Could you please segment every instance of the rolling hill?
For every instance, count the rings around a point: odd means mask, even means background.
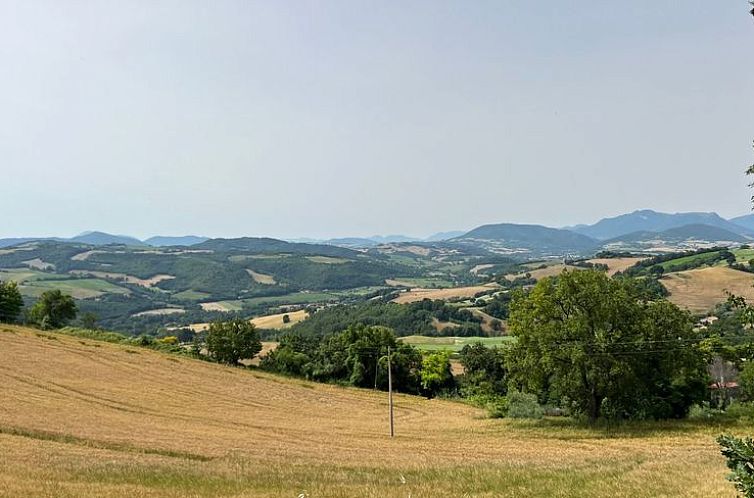
[[[481,411],[459,402],[395,395],[395,439],[388,438],[387,399],[383,392],[318,384],[126,346],[8,326],[0,326],[0,348],[5,356],[0,366],[0,448],[0,495],[11,497],[202,497],[357,496],[386,497],[429,496],[552,496],[589,498],[623,496],[703,497],[732,495],[725,465],[713,440],[719,429],[684,423],[666,424],[662,430],[634,431],[618,426],[606,437],[604,429],[544,421],[539,423],[484,419]]]
[[[312,305],[346,304],[395,293],[396,289],[388,282],[407,281],[413,286],[432,285],[454,286],[471,285],[483,280],[469,271],[490,254],[464,255],[454,249],[450,252],[406,246],[406,250],[362,251],[324,244],[293,243],[269,238],[243,238],[239,239],[212,239],[190,246],[151,247],[147,246],[101,245],[54,241],[35,241],[5,248],[0,251],[0,279],[17,281],[28,305],[45,290],[59,289],[77,298],[81,313],[95,313],[101,326],[133,334],[153,331],[162,326],[178,326],[211,321],[237,313],[246,316],[280,312]],[[488,261],[501,263],[498,256]]]
[[[92,231],[80,234],[67,240],[73,242],[94,245],[116,245],[137,246],[141,246],[145,245],[145,243],[133,237],[121,235],[114,235],[97,231]]]
[[[552,254],[561,256],[565,253],[585,253],[596,250],[599,246],[598,242],[587,236],[566,230],[546,227],[539,225],[531,225],[502,223],[485,225],[476,228],[459,237],[450,240],[450,242],[465,244],[475,244],[495,253],[525,253]]]

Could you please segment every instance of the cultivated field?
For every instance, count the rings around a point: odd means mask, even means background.
[[[624,271],[645,258],[633,257],[627,257],[625,258],[597,258],[588,260],[588,262],[607,265],[608,269],[607,274],[612,277],[615,273]]]
[[[163,274],[155,275],[147,279],[138,278],[134,276],[121,273],[114,273],[101,271],[79,270],[73,270],[69,273],[76,275],[90,275],[96,277],[105,279],[118,280],[128,283],[138,285],[149,288],[153,287],[162,281],[174,279],[175,276]]]
[[[275,285],[276,282],[273,276],[260,273],[247,269],[247,272],[252,278],[255,282],[266,285]]]
[[[305,310],[296,311],[287,313],[282,313],[258,317],[251,319],[250,322],[260,329],[281,329],[288,328],[297,323],[304,320],[308,315]],[[196,323],[188,326],[193,332],[201,332],[209,328],[209,323]],[[283,320],[284,315],[288,315],[290,319],[290,323],[284,323]]]
[[[423,300],[424,299],[441,299],[445,300],[457,298],[470,298],[481,292],[485,292],[499,288],[498,284],[486,284],[481,286],[461,287],[442,289],[437,289],[415,288],[400,294],[393,302],[404,304]]]
[[[586,429],[562,419],[533,422],[516,422],[486,419],[481,411],[450,401],[396,395],[396,438],[387,437],[387,401],[384,393],[322,385],[157,353],[153,351],[4,326],[0,330],[0,400],[0,497],[99,497],[409,497],[468,496],[493,497],[734,497],[733,487],[725,480],[726,469],[713,438],[723,429],[679,422],[604,429]],[[739,434],[752,432],[752,426],[726,427]]]
[[[667,288],[670,293],[669,299],[676,304],[695,312],[705,312],[710,310],[717,304],[727,299],[726,291],[745,297],[749,302],[754,302],[754,275],[726,267],[718,266],[684,271],[668,274],[661,279],[662,284]]]
[[[254,318],[250,322],[258,328],[265,329],[280,329],[287,328],[305,319],[309,314],[304,310],[300,310],[292,312],[270,315]],[[283,316],[288,315],[290,322],[286,323],[283,322]]]
[[[481,343],[488,347],[499,346],[514,339],[508,336],[490,337],[438,337],[420,336],[416,335],[403,337],[399,339],[403,343],[410,344],[419,349],[426,351],[449,350],[447,351],[458,352],[466,345]]]

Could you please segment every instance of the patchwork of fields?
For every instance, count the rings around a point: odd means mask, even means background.
[[[517,422],[486,419],[481,411],[459,403],[396,395],[396,438],[387,437],[387,402],[385,393],[315,384],[132,348],[11,327],[1,327],[0,344],[6,359],[0,366],[0,446],[0,496],[113,497],[197,497],[360,496],[382,497],[431,496],[689,497],[734,496],[733,487],[725,480],[726,468],[713,439],[723,428],[681,422],[588,430],[565,420]],[[738,433],[752,432],[753,426],[726,427]]]

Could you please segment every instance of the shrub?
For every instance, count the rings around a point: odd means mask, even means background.
[[[536,395],[532,394],[515,391],[509,391],[507,398],[507,416],[511,418],[517,418],[540,419],[544,416],[544,410],[538,403]]]
[[[507,397],[494,394],[474,394],[466,397],[466,401],[472,405],[482,408],[486,410],[490,418],[502,418],[506,416],[508,411]]]
[[[728,435],[722,435],[716,440],[722,448],[721,452],[726,459],[728,468],[732,471],[728,479],[733,482],[737,490],[743,494],[746,498],[754,498],[754,441],[750,438],[739,438]]]

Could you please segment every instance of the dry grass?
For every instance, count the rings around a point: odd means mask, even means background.
[[[266,329],[281,329],[288,328],[295,324],[304,320],[309,315],[305,310],[301,310],[297,311],[259,317],[252,319],[250,323],[254,324],[257,328]],[[290,323],[284,323],[283,318],[286,314],[290,319]]]
[[[305,310],[293,311],[295,312],[282,313],[258,317],[250,320],[250,322],[260,329],[276,329],[274,330],[288,328],[297,323],[304,320],[309,314]],[[207,330],[209,327],[209,323],[195,323],[188,326],[188,328],[195,332],[201,332]],[[290,319],[290,323],[283,323],[283,316],[287,314]],[[203,303],[202,308],[206,304],[218,304],[216,303]]]
[[[608,269],[607,275],[612,276],[616,273],[624,271],[645,258],[633,257],[627,257],[625,258],[597,258],[588,260],[588,262],[607,265]]]
[[[463,287],[440,289],[414,288],[407,292],[402,293],[392,302],[403,304],[420,301],[424,299],[440,299],[445,300],[457,298],[467,298],[474,297],[477,293],[484,292],[499,288],[498,284],[486,284],[481,286]]]
[[[487,334],[491,334],[500,333],[500,331],[504,331],[506,327],[506,322],[498,319],[486,313],[480,308],[473,307],[469,307],[468,310],[476,316],[482,319],[481,326],[482,330]],[[495,321],[500,322],[500,330],[495,330],[491,324]]]
[[[713,439],[720,429],[679,423],[669,424],[664,431],[655,425],[628,429],[585,429],[565,421],[515,422],[485,419],[480,411],[454,402],[396,395],[396,439],[387,438],[386,398],[384,393],[314,384],[132,348],[9,327],[0,328],[0,400],[0,496],[109,497],[238,497],[317,496],[413,497],[432,496],[687,497],[734,496],[733,489],[725,480],[726,469]]]
[[[725,267],[710,267],[673,273],[664,276],[661,281],[670,293],[669,299],[676,304],[695,312],[705,312],[711,309],[717,304],[727,299],[726,291],[744,297],[750,301],[754,300],[754,275]]]
[[[266,285],[275,285],[276,281],[273,276],[260,273],[247,269],[247,272],[252,278],[255,282]]]

